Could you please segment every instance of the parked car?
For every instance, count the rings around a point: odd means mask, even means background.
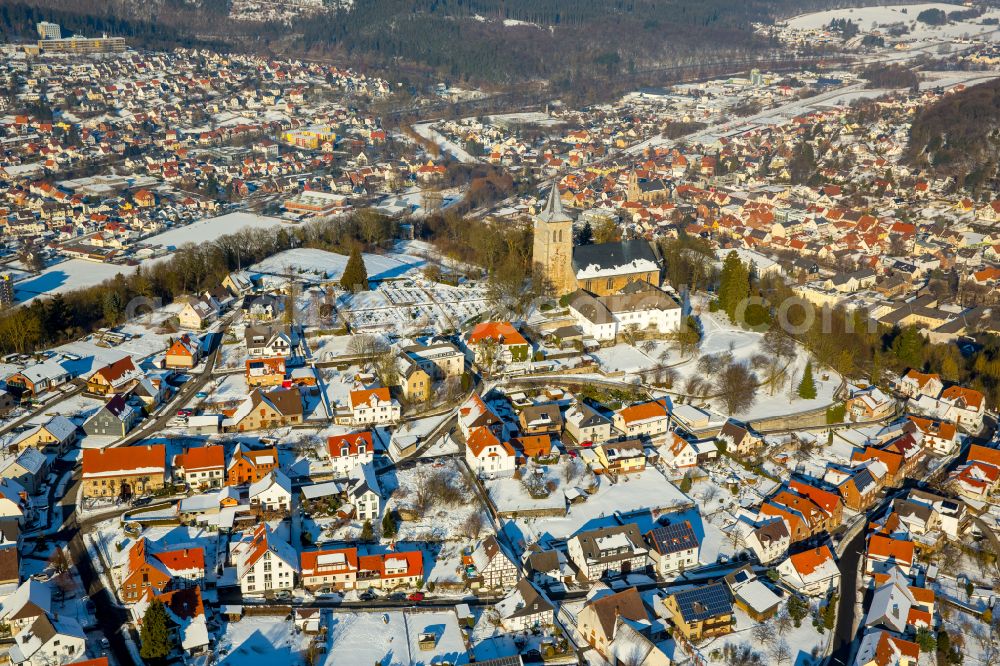
[[[192,409],[187,408],[183,408],[177,411],[177,416],[179,417],[186,418],[190,416],[194,413]]]
[[[201,391],[200,391],[195,394],[196,398],[200,399],[204,399],[208,397],[208,393]]]
[[[420,592],[415,592],[407,595],[407,600],[413,602],[419,602],[424,601],[425,597],[424,593]]]
[[[362,601],[371,601],[377,598],[374,592],[370,590],[366,590],[359,595],[359,599]]]
[[[580,443],[580,447],[585,448],[589,448],[593,447],[594,443],[592,440],[588,440]]]

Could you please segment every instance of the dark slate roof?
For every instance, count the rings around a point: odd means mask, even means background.
[[[675,593],[674,596],[684,621],[689,623],[699,621],[733,612],[730,594],[726,585],[722,581],[712,584]]]
[[[661,554],[668,554],[688,550],[692,548],[698,548],[699,543],[691,525],[687,520],[662,527],[656,528],[646,533],[651,547]]]
[[[629,264],[636,260],[647,260],[658,264],[657,258],[648,241],[642,240],[630,240],[626,241],[577,246],[573,248],[573,265],[575,270],[581,270],[593,265],[597,266],[603,270],[612,269]]]

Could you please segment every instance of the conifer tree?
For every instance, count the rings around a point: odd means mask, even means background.
[[[140,636],[141,645],[140,654],[144,660],[158,660],[166,658],[171,653],[173,646],[169,633],[168,618],[164,604],[158,599],[153,598],[144,615]]]
[[[806,364],[801,382],[798,387],[798,394],[800,398],[807,399],[814,399],[817,395],[816,387],[812,372],[811,361]]]
[[[340,282],[342,288],[349,291],[364,291],[368,290],[368,274],[359,248],[356,245],[352,250]]]
[[[740,259],[736,251],[731,251],[724,261],[720,279],[718,298],[721,309],[735,322],[736,314],[740,304],[750,294],[750,278],[749,271]]]

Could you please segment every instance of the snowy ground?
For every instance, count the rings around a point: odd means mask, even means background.
[[[433,502],[426,514],[418,520],[401,522],[398,527],[398,540],[441,541],[469,538],[465,525],[472,515],[478,513],[483,516],[483,525],[488,524],[484,508],[472,489],[468,487],[464,499],[459,503],[450,505],[440,502]],[[454,487],[464,489],[461,464],[453,458],[430,463],[424,463],[404,469],[394,469],[381,474],[380,479],[384,492],[392,494],[386,509],[391,510],[398,507],[412,507],[418,493],[418,487],[426,483],[428,479],[437,474],[445,475]]]
[[[203,219],[186,226],[175,228],[144,240],[141,244],[148,246],[161,246],[167,249],[172,250],[188,243],[201,244],[213,241],[222,236],[233,234],[244,229],[271,229],[288,222],[277,218],[262,216],[246,212],[235,212],[216,217]],[[162,257],[150,261],[161,261]]]
[[[329,624],[329,651],[323,664],[327,666],[379,664],[383,666],[407,666],[426,665],[443,662],[454,664],[468,663],[462,633],[454,611],[412,612],[393,611],[385,613],[334,613]],[[433,647],[425,649],[419,645],[421,634],[433,640]]]
[[[299,663],[309,642],[309,636],[297,633],[292,622],[282,617],[264,616],[245,616],[238,622],[224,622],[217,641],[213,646],[219,656],[219,666],[273,666],[280,663],[288,664]]]
[[[653,467],[640,473],[621,477],[618,483],[612,484],[605,478],[600,479],[600,489],[583,503],[571,505],[565,517],[522,518],[514,521],[525,543],[531,543],[546,535],[555,538],[567,538],[582,529],[589,529],[614,520],[613,514],[617,512],[623,514],[657,508],[665,509],[687,504],[690,500]]]
[[[260,275],[295,276],[301,280],[322,282],[339,280],[348,261],[348,256],[317,249],[305,248],[297,248],[276,254],[250,267],[249,271]],[[378,254],[364,253],[362,256],[366,267],[369,279],[375,281],[400,278],[425,265],[425,260],[400,254]]]
[[[878,27],[896,23],[904,23],[909,29],[909,33],[902,37],[901,41],[909,41],[929,39],[954,38],[975,35],[995,30],[996,26],[985,26],[981,24],[982,18],[996,17],[998,13],[994,11],[987,12],[981,17],[967,21],[961,21],[942,26],[934,26],[916,20],[921,12],[930,9],[939,9],[947,13],[967,9],[960,4],[942,3],[922,3],[872,7],[855,7],[816,12],[798,16],[787,21],[788,28],[795,30],[825,29],[834,19],[845,19],[853,21],[864,33]]]
[[[135,270],[124,266],[77,259],[70,259],[49,267],[41,273],[15,283],[15,297],[17,301],[26,303],[41,295],[51,295],[94,286],[114,277],[120,273],[126,273]]]
[[[433,127],[434,123],[422,123],[412,125],[413,130],[423,138],[437,144],[443,150],[449,153],[462,163],[475,164],[478,160],[461,147],[438,132]]]

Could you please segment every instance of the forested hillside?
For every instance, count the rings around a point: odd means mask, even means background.
[[[993,80],[947,96],[918,112],[912,124],[907,157],[911,164],[928,167],[934,175],[955,177],[958,188],[963,188],[976,195],[989,191],[994,191],[998,184],[998,151],[1000,147],[1000,80]]]
[[[748,57],[770,52],[790,56],[752,34],[751,23],[848,3],[843,0],[567,0],[367,0],[354,2],[350,9],[304,16],[288,25],[257,24],[228,20],[228,0],[79,0],[70,4],[59,0],[1,0],[0,29],[5,35],[31,37],[35,19],[57,20],[72,30],[118,34],[155,44],[173,41],[180,44],[223,41],[234,49],[338,59],[363,66],[412,70],[460,81],[504,83],[545,79],[570,87],[587,80],[612,80],[626,73],[695,62],[746,61]]]

